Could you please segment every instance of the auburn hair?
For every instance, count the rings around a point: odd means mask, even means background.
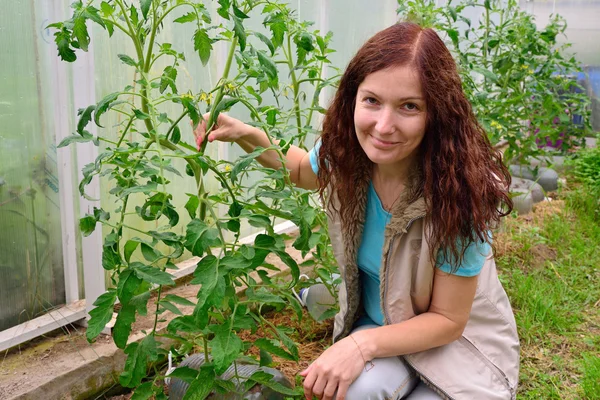
[[[358,206],[356,201],[359,183],[369,179],[373,165],[358,142],[354,124],[354,114],[358,87],[369,74],[389,68],[406,66],[414,68],[419,77],[426,103],[427,117],[424,137],[420,145],[419,156],[422,178],[414,192],[416,198],[423,196],[427,209],[428,237],[432,260],[442,262],[453,260],[455,269],[461,265],[467,244],[477,241],[492,243],[487,231],[512,210],[512,202],[508,194],[510,175],[499,154],[492,146],[484,130],[478,122],[464,93],[455,62],[450,52],[434,30],[423,28],[415,23],[401,22],[379,32],[364,44],[350,62],[341,79],[339,87],[325,116],[318,159],[318,177],[320,196],[324,200],[333,196],[325,196],[325,190],[334,191],[338,202],[335,211],[339,213],[342,225],[351,224]],[[442,259],[437,258],[437,250],[444,250]]]

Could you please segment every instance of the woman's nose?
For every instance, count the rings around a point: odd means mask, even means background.
[[[386,107],[382,109],[378,116],[375,127],[376,131],[380,134],[384,135],[393,133],[396,129],[395,124],[395,120],[394,116],[393,111]]]

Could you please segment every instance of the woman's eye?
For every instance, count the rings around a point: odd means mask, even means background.
[[[375,98],[371,97],[367,97],[363,100],[366,101],[364,102],[370,105],[374,105],[377,104],[377,100]]]
[[[418,106],[416,104],[412,103],[407,103],[403,105],[403,109],[404,108],[409,111],[414,111],[418,109]]]

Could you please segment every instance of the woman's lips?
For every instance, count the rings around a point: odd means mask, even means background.
[[[400,143],[401,142],[394,142],[382,140],[371,135],[370,136],[373,142],[376,147],[380,147],[387,148],[392,147]]]

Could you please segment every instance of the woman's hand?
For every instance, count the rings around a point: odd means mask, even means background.
[[[217,119],[217,121],[208,135],[208,141],[212,142],[215,140],[226,142],[235,142],[248,134],[253,128],[239,120],[222,113],[220,113]],[[198,125],[194,131],[196,139],[197,148],[200,149],[201,145],[204,140],[206,135],[207,123],[211,113],[207,113],[203,115],[203,120]]]
[[[304,377],[304,392],[307,400],[311,400],[313,395],[319,399],[328,400],[332,400],[335,394],[337,400],[344,400],[347,391],[351,383],[358,378],[365,367],[365,361],[358,346],[361,341],[358,337],[356,343],[351,337],[347,337],[333,345],[324,352],[305,370],[299,373]]]

